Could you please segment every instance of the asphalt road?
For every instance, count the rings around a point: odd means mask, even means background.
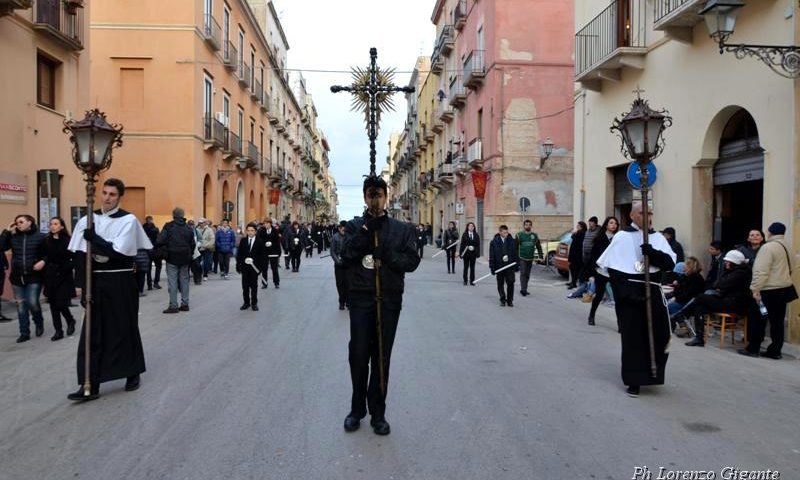
[[[514,308],[499,308],[492,277],[474,287],[463,287],[460,275],[446,275],[443,256],[424,260],[419,270],[407,277],[407,289],[393,356],[387,415],[393,430],[387,438],[374,435],[366,422],[357,433],[344,433],[341,423],[349,408],[350,382],[347,364],[348,316],[338,310],[330,258],[304,260],[299,274],[282,270],[281,289],[260,290],[260,312],[242,312],[238,276],[227,282],[215,277],[200,287],[191,286],[191,312],[165,316],[167,289],[153,292],[142,299],[140,322],[148,369],[137,392],[125,393],[122,381],[102,385],[100,400],[75,405],[65,399],[75,389],[75,337],[52,343],[49,319],[45,336],[17,346],[17,323],[0,324],[0,479],[632,479],[636,467],[647,466],[656,480],[659,467],[675,470],[712,470],[720,479],[724,467],[779,470],[783,479],[800,479],[800,363],[793,357],[778,361],[740,357],[731,347],[688,348],[678,338],[673,341],[665,387],[643,388],[639,399],[627,398],[620,380],[620,347],[612,308],[601,306],[596,327],[586,326],[587,304],[565,300],[564,282],[553,273],[536,270],[529,298],[517,297]],[[488,268],[479,263],[479,275]]]

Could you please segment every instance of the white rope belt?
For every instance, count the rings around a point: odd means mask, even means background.
[[[132,272],[135,270],[132,268],[128,269],[124,269],[106,270],[93,270],[93,273],[113,273],[128,272]]]

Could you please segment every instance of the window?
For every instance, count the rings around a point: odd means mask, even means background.
[[[229,42],[230,32],[230,11],[226,5],[223,12],[223,40],[225,44],[226,53],[228,48],[227,43]]]
[[[238,44],[238,62],[240,66],[243,63],[244,41],[244,32],[243,32],[240,27],[239,33]]]
[[[222,112],[224,116],[224,123],[226,128],[229,127],[230,107],[230,97],[228,93],[224,91],[223,96],[223,107]]]
[[[243,141],[243,127],[244,113],[243,109],[239,106],[238,115],[238,121],[237,125],[238,129],[237,128],[239,139],[240,137],[240,141]]]
[[[212,113],[213,101],[213,81],[207,74],[204,79],[204,117],[211,117]]]
[[[59,63],[41,54],[37,56],[37,104],[54,109],[55,108],[56,78],[56,73]]]
[[[250,62],[251,70],[250,75],[251,73],[250,83],[252,90],[255,91],[255,74],[254,76],[255,68],[255,51],[251,49]]]

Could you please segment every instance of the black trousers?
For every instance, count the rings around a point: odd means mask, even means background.
[[[313,258],[313,245],[306,247],[305,251],[306,255],[306,258]]]
[[[419,256],[421,259],[424,258],[424,244],[419,244],[417,247],[417,251]]]
[[[532,260],[528,260],[520,259],[520,273],[521,291],[526,292],[529,290],[527,289],[529,281],[532,268]]]
[[[135,276],[139,293],[143,293],[145,285],[146,277],[146,272],[143,270],[138,270],[135,272]]]
[[[370,308],[356,307],[351,306],[350,312],[350,326],[349,361],[353,391],[351,402],[351,413],[358,417],[362,417],[369,413],[374,417],[381,417],[385,414],[386,406],[386,397],[381,391],[378,341],[376,323],[376,312],[374,307]],[[385,389],[384,393],[388,393],[388,383],[391,354],[400,312],[399,310],[388,310],[384,308],[382,312],[384,368]]]
[[[224,253],[215,251],[215,258],[218,263],[219,271],[221,274],[228,275],[230,267],[230,260],[232,256],[232,252]]]
[[[244,305],[256,306],[258,302],[257,296],[258,288],[258,280],[259,274],[249,265],[245,265],[241,273],[241,279],[243,298]]]
[[[593,299],[590,311],[590,317],[594,317],[597,309],[604,297],[606,292],[606,287],[609,281],[608,277],[598,274],[594,274],[595,282],[595,295]]]
[[[69,306],[54,306],[52,303],[50,307],[51,313],[52,321],[54,328],[56,332],[63,332],[61,317],[63,316],[65,321],[68,325],[75,324],[75,320],[68,307]]]
[[[769,354],[774,355],[780,354],[784,341],[784,320],[786,313],[786,304],[784,295],[781,290],[762,290],[761,293],[762,302],[767,309],[768,314],[766,318],[759,314],[754,316],[752,314],[748,318],[748,345],[747,350],[751,352],[756,353],[760,351],[761,344],[765,338],[767,319],[769,322],[771,343],[766,349]]]
[[[151,268],[147,268],[147,283],[148,289],[151,289],[153,285],[158,285],[160,281],[161,272],[162,268],[162,263],[161,259],[157,260],[151,260],[151,262],[155,264],[155,274],[154,278],[151,274]]]
[[[289,251],[285,251],[284,254],[285,264],[285,268],[288,269],[290,268],[290,255],[291,255]]]
[[[262,271],[262,284],[267,285],[269,281],[269,270],[273,271],[272,272],[273,284],[278,287],[280,283],[279,266],[279,257],[268,257],[269,266]]]
[[[694,316],[696,336],[700,338],[704,338],[705,324],[705,316],[710,313],[718,312],[723,313],[740,313],[741,308],[741,304],[732,299],[719,297],[705,294],[701,294],[688,304],[681,310],[681,314],[687,317]]]
[[[201,263],[202,261],[202,257],[199,258],[195,260],[191,260],[190,269],[192,273],[194,282],[196,284],[202,284],[203,270]]]
[[[212,271],[217,274],[219,265],[220,260],[220,256],[219,252],[215,250],[212,255]]]
[[[462,257],[463,261],[463,281],[473,283],[475,279],[475,271],[476,257]],[[468,277],[468,271],[469,273],[469,280]]]
[[[514,295],[515,271],[512,267],[495,274],[496,278],[498,291],[501,301],[513,302]]]
[[[323,249],[323,240],[320,239],[317,245],[317,251],[318,255],[321,254],[321,253]]]
[[[570,278],[570,284],[574,286],[578,284],[579,280],[580,273],[582,269],[582,264],[575,262],[570,262],[569,266]]]
[[[301,261],[301,250],[295,250],[297,251],[292,251],[290,254],[292,270],[295,271],[299,270],[300,265]]]
[[[447,262],[448,273],[455,272],[456,258],[455,260],[456,248],[458,247],[454,246],[445,250]]]
[[[334,266],[334,268],[336,285],[338,294],[339,302],[340,305],[346,305],[348,302],[348,285],[346,275],[346,267]]]

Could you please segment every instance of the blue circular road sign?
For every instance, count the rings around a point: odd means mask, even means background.
[[[627,178],[629,182],[634,188],[638,189],[642,188],[641,178],[638,162],[632,162],[627,169]],[[647,164],[648,176],[648,188],[652,187],[656,181],[657,175],[657,170],[654,164],[652,162]]]

